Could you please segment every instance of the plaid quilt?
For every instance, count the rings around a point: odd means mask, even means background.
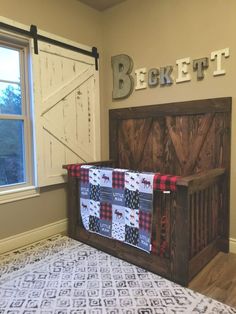
[[[122,169],[96,167],[92,165],[72,164],[66,167],[69,176],[80,178],[80,193],[81,197],[80,202],[81,214],[84,227],[89,231],[124,242],[139,248],[145,251],[157,254],[157,245],[156,240],[151,238],[153,190],[170,191],[176,191],[176,184],[179,177],[175,176],[158,173],[153,174],[149,173],[140,173]],[[161,245],[163,251],[166,249]]]
[[[176,191],[176,183],[179,177],[179,176],[168,175],[164,174],[156,173],[154,177],[153,189],[155,190],[159,190],[166,191],[164,190],[172,191]]]
[[[151,249],[151,232],[153,204],[153,185],[154,173],[144,173],[134,172],[124,169],[97,167],[89,165],[85,165],[80,167],[80,178],[81,182],[80,187],[80,204],[82,220],[84,226],[88,231],[97,233],[103,236],[115,239],[121,241],[150,253]]]
[[[80,171],[81,165],[79,164],[69,164],[71,165],[67,165],[66,168],[68,172],[68,175],[74,177],[80,177]]]
[[[181,177],[178,176],[168,175],[167,174],[155,173],[154,177],[153,186],[153,190],[170,191],[176,191],[176,184],[177,180]],[[79,177],[88,175],[88,172],[87,172],[83,170],[83,166],[80,164],[71,164],[66,166],[67,171],[69,176],[81,178]],[[112,177],[112,187],[115,188],[119,188],[124,189],[124,171],[119,171],[122,169],[118,169],[118,170],[113,172]]]

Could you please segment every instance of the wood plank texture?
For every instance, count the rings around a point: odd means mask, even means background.
[[[231,98],[218,98],[220,99],[190,101],[190,102],[119,109],[110,110],[110,157],[116,160],[119,166],[125,168],[154,171],[159,171],[183,176],[192,175],[199,172],[216,168],[225,168],[228,172],[230,165],[229,161],[230,155],[230,122]]]
[[[195,278],[193,278],[189,285],[189,288],[200,293],[236,308],[236,254],[227,254],[220,252]]]
[[[200,100],[169,104],[110,110],[110,122],[109,126],[110,134],[110,157],[115,163],[116,167],[132,169],[140,171],[149,171],[182,176],[177,182],[177,191],[166,195],[161,191],[155,191],[152,237],[156,244],[156,252],[148,254],[122,243],[85,231],[79,218],[80,212],[78,199],[74,198],[70,192],[71,201],[74,208],[69,213],[72,217],[69,221],[70,234],[74,238],[135,264],[150,270],[185,286],[189,283],[190,279],[195,275],[221,250],[227,252],[229,244],[229,193],[231,109],[231,98],[220,98],[216,99]],[[79,184],[79,179],[68,184],[74,192],[76,187],[71,185]]]

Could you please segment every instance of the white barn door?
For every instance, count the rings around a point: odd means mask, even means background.
[[[39,42],[39,55],[33,54],[33,76],[34,88],[36,143],[38,185],[43,186],[65,182],[66,172],[62,168],[62,164],[86,162],[100,159],[100,117],[99,88],[98,71],[95,70],[95,62],[94,58],[75,52],[49,44]]]

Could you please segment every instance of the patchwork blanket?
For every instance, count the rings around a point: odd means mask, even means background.
[[[151,231],[153,204],[153,187],[154,173],[144,173],[134,172],[124,169],[109,168],[97,167],[89,165],[85,165],[80,167],[80,177],[81,181],[80,186],[80,204],[82,220],[84,226],[86,230],[97,233],[101,235],[121,241],[141,249],[150,253],[151,249]]]

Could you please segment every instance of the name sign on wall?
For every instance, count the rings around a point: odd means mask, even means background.
[[[133,91],[135,85],[135,90],[145,89],[148,87],[152,87],[170,85],[174,83],[182,83],[191,81],[190,66],[195,73],[196,71],[197,80],[204,80],[204,73],[209,66],[209,58],[205,57],[191,61],[190,57],[188,57],[176,60],[177,72],[177,77],[173,79],[173,66],[170,65],[158,68],[152,68],[148,70],[146,67],[137,69],[134,71],[135,75],[135,79],[131,73],[133,69],[133,61],[131,57],[125,54],[121,54],[112,57],[111,59],[113,72],[113,90],[112,95],[113,99],[118,99],[127,98]],[[229,48],[223,49],[211,52],[210,56],[210,60],[215,63],[215,69],[212,74],[215,76],[223,75],[227,72],[222,67],[222,58],[226,58],[229,57]]]

